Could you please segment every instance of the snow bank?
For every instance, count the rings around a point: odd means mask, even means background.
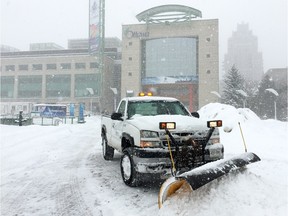
[[[287,144],[287,122],[284,122],[272,120],[261,120],[252,110],[245,108],[241,108],[237,109],[233,106],[217,103],[212,103],[203,107],[198,111],[201,118],[205,120],[220,119],[223,121],[223,126],[220,130],[221,141],[225,147],[225,152],[226,156],[237,154],[241,153],[245,151],[245,144],[248,151],[256,152],[261,157],[274,159],[277,158],[281,160],[286,160],[288,154],[282,154],[288,151]],[[230,133],[225,132],[228,128],[232,129]]]
[[[244,215],[255,216],[271,215],[286,216],[288,212],[288,179],[287,181],[288,173],[287,167],[288,165],[287,152],[288,154],[287,123],[273,120],[261,120],[254,112],[249,109],[237,109],[232,106],[217,103],[213,103],[205,106],[199,110],[200,118],[207,120],[218,119],[223,120],[223,126],[220,130],[221,141],[224,145],[226,158],[243,153],[245,149],[244,140],[248,150],[257,154],[261,159],[261,161],[247,166],[244,170],[234,172],[210,183],[187,195],[175,196],[165,202],[163,207],[159,212],[159,216],[181,215],[182,216],[190,215],[199,216],[215,215],[228,216],[240,216]],[[225,132],[228,128],[232,129],[230,133]],[[240,128],[241,126],[244,142],[242,137]]]

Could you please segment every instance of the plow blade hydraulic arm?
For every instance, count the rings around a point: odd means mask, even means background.
[[[200,167],[184,173],[175,177],[172,177],[166,180],[161,187],[158,197],[158,202],[159,208],[161,208],[166,199],[173,194],[184,185],[187,191],[187,189],[191,191],[195,190],[216,179],[232,171],[254,162],[260,161],[260,159],[255,153],[247,152],[249,153],[244,153],[238,156],[233,157],[229,159],[209,163]]]

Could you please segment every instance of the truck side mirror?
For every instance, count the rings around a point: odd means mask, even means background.
[[[191,115],[196,118],[200,118],[200,116],[198,112],[191,112]]]
[[[111,118],[112,120],[116,120],[123,121],[122,116],[123,116],[122,113],[120,113],[114,112],[113,114],[112,112]]]

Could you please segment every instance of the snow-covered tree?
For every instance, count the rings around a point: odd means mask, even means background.
[[[241,90],[245,92],[245,81],[243,77],[239,72],[237,68],[236,68],[234,64],[231,69],[225,74],[224,79],[223,98],[222,102],[233,106],[239,108],[239,107],[243,107],[243,100],[247,99],[240,92]]]

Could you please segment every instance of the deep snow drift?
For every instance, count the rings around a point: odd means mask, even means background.
[[[159,211],[157,205],[157,195],[159,188],[159,184],[136,188],[129,188],[122,182],[119,163],[120,155],[116,153],[114,161],[106,161],[102,159],[100,124],[100,116],[86,118],[87,123],[83,124],[52,126],[22,126],[24,127],[0,125],[1,157],[1,215],[35,216],[60,215],[105,215],[109,216],[148,215],[190,215],[205,216],[214,214],[224,216],[239,215],[272,215],[283,216],[288,214],[288,192],[287,123],[273,120],[260,120],[250,109],[236,109],[230,106],[215,103],[207,105],[199,110],[201,118],[208,120],[215,119],[223,119],[223,126],[220,130],[221,140],[225,147],[225,157],[227,158],[244,152],[244,146],[238,122],[240,123],[248,151],[252,151],[260,157],[261,161],[250,165],[244,170],[227,175],[191,193],[184,193],[179,196],[175,196],[165,202],[163,208]],[[232,129],[231,133],[226,133],[227,129]]]
[[[199,110],[200,115],[204,120],[219,119],[223,119],[223,126],[220,130],[221,141],[225,147],[225,159],[244,152],[245,146],[242,137],[240,127],[241,127],[243,135],[248,151],[256,153],[262,160],[254,164],[248,165],[246,170],[233,173],[204,186],[201,188],[185,196],[173,197],[164,204],[164,208],[160,210],[160,215],[195,215],[199,216],[216,215],[231,215],[235,216],[250,215],[256,216],[271,215],[287,215],[288,211],[288,183],[287,179],[288,175],[288,171],[287,167],[288,163],[287,155],[288,151],[287,128],[287,123],[273,120],[260,120],[257,115],[248,109],[236,109],[232,106],[215,103],[209,104]],[[229,133],[223,132],[229,128],[233,130]]]

